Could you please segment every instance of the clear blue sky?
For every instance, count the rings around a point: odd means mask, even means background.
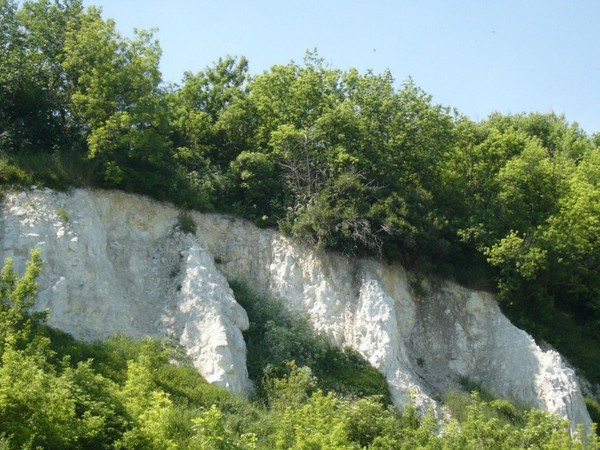
[[[129,35],[134,28],[158,28],[157,36],[163,49],[162,70],[165,81],[179,82],[185,70],[199,71],[225,55],[247,56],[251,74],[258,74],[274,64],[284,64],[292,60],[301,62],[306,50],[316,48],[319,54],[335,68],[344,69],[355,67],[361,71],[372,69],[378,73],[390,69],[399,86],[409,77],[438,103],[456,108],[474,120],[484,120],[490,113],[553,112],[565,115],[569,122],[577,122],[588,133],[600,132],[600,0],[361,0],[234,0],[230,1],[184,0],[85,0],[84,4],[102,6],[105,18],[113,18],[122,34]]]

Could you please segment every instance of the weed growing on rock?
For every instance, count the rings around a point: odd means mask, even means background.
[[[70,219],[68,213],[65,208],[58,208],[56,212],[57,216],[59,217],[62,222],[66,224],[69,220]]]
[[[188,212],[182,212],[178,215],[177,226],[183,233],[195,235],[196,231],[196,223]]]

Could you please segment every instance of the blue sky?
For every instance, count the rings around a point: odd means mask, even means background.
[[[335,68],[344,69],[355,67],[361,71],[372,69],[377,73],[390,69],[399,87],[409,76],[438,103],[453,107],[474,120],[484,120],[490,113],[553,112],[564,115],[569,122],[577,122],[588,133],[600,132],[600,0],[410,0],[343,0],[234,0],[230,1],[184,0],[85,0],[84,4],[102,6],[105,18],[115,18],[119,31],[128,36],[134,28],[158,28],[156,35],[163,49],[162,70],[165,81],[179,82],[185,70],[200,71],[220,57],[228,55],[247,56],[252,74],[260,73],[274,64],[284,64],[292,60],[301,62],[307,49],[317,48],[319,54]]]

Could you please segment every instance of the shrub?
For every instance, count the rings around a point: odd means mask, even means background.
[[[585,397],[585,403],[588,411],[593,422],[597,424],[600,424],[600,403],[596,401],[589,397]],[[599,432],[600,434],[600,430],[596,430]]]
[[[178,216],[177,226],[183,233],[195,235],[196,231],[196,224],[194,220],[191,215],[187,212],[181,212]]]
[[[244,284],[232,281],[231,285],[237,301],[246,309],[250,322],[250,327],[244,334],[247,346],[248,369],[250,378],[256,383],[258,397],[265,397],[264,377],[277,378],[289,374],[288,362],[295,361],[298,367],[309,366],[318,381],[317,387],[327,392],[334,392],[348,398],[357,398],[374,395],[381,396],[386,404],[391,403],[391,396],[384,376],[374,368],[356,351],[349,349],[341,349],[334,346],[324,337],[315,335],[306,319],[301,317],[296,317],[287,311],[279,300],[257,296]]]
[[[57,215],[62,222],[66,224],[69,220],[69,216],[68,213],[65,208],[58,208],[56,212]]]

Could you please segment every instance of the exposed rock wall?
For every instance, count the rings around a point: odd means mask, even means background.
[[[282,299],[290,309],[307,315],[315,330],[328,336],[335,344],[355,348],[386,376],[395,402],[402,405],[410,395],[421,405],[435,405],[432,396],[466,377],[511,400],[549,410],[578,423],[591,423],[574,374],[555,351],[542,351],[526,333],[514,327],[500,312],[492,295],[465,289],[453,283],[433,279],[421,281],[417,296],[409,281],[412,277],[400,265],[387,265],[369,260],[351,260],[338,255],[312,251],[271,230],[262,230],[242,220],[211,214],[192,214],[198,228],[195,238],[177,230],[177,209],[140,197],[114,192],[76,190],[69,194],[35,190],[5,196],[0,229],[0,257],[14,257],[17,268],[22,268],[31,248],[40,247],[44,261],[37,308],[50,308],[50,323],[84,340],[103,338],[118,332],[133,336],[172,336],[180,341],[206,379],[243,395],[249,391],[242,332],[249,324],[244,310],[236,303],[226,277],[246,280],[255,291]]]
[[[198,368],[207,380],[241,395],[248,393],[250,387],[245,362],[245,346],[241,331],[249,326],[247,315],[235,300],[225,277],[215,268],[214,263],[201,241],[177,230],[177,209],[141,198],[114,192],[92,192],[79,190],[69,194],[36,190],[26,193],[5,195],[0,232],[1,258],[13,257],[17,269],[22,271],[31,248],[41,248],[44,267],[38,280],[40,287],[36,308],[50,310],[50,324],[82,339],[95,340],[119,333],[134,337],[171,335],[182,343]]]

